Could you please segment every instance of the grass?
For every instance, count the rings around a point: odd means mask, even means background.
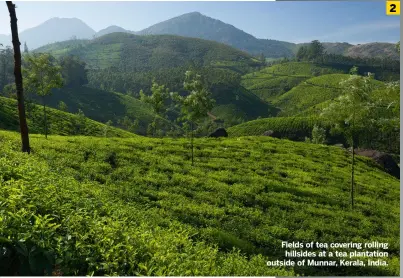
[[[81,119],[76,115],[48,107],[47,112],[48,134],[65,135],[81,135],[98,136],[127,137],[134,137],[134,134],[117,128],[107,126],[103,124],[87,118]],[[17,101],[13,99],[2,97],[0,97],[0,128],[15,131],[19,131],[19,122],[17,105]],[[44,133],[44,124],[43,107],[38,105],[26,102],[26,108],[28,128],[31,133]]]
[[[195,139],[195,167],[190,166],[189,141],[184,139],[151,139],[138,136],[130,139],[50,136],[48,141],[37,135],[31,136],[33,155],[19,153],[19,134],[2,131],[0,135],[0,217],[0,234],[5,240],[1,244],[11,250],[16,246],[35,246],[56,260],[47,265],[65,275],[237,275],[245,276],[334,275],[377,275],[386,276],[399,275],[400,233],[399,181],[376,167],[371,160],[358,156],[356,166],[356,205],[353,212],[350,207],[350,171],[349,154],[340,148],[262,137],[247,137],[223,139]],[[381,268],[359,267],[278,269],[266,267],[265,261],[284,258],[281,247],[283,241],[351,242],[369,242],[375,240],[389,243],[389,266]],[[6,257],[0,263],[8,266]]]

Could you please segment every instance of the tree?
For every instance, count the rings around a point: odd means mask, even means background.
[[[202,119],[206,117],[208,112],[214,107],[215,101],[212,97],[210,92],[206,88],[203,84],[201,76],[190,71],[186,71],[185,76],[184,87],[189,93],[186,97],[182,97],[177,94],[171,94],[174,100],[180,103],[181,111],[184,120],[190,123],[191,140],[192,158],[192,166],[194,163],[194,146],[193,142],[194,132],[194,124],[196,124]]]
[[[13,54],[13,50],[8,45],[6,48],[0,49],[0,72],[1,70],[0,79],[0,91],[7,85],[13,82],[14,84],[14,76],[11,74],[13,70],[14,59]]]
[[[400,40],[396,45],[396,48],[398,51],[400,55]]]
[[[112,124],[113,126],[113,122],[110,120],[109,120],[105,123],[104,130],[104,137],[107,137],[108,135],[109,129],[110,131]]]
[[[169,100],[170,96],[169,89],[164,87],[166,86],[164,85],[160,85],[154,81],[152,83],[151,92],[152,92],[150,96],[146,96],[143,92],[144,91],[140,91],[140,100],[151,105],[153,110],[155,114],[153,125],[154,130],[153,133],[154,137],[156,135],[156,131],[158,127],[157,122],[157,117],[159,116],[163,116],[164,112],[166,111],[167,101]]]
[[[265,65],[266,63],[266,59],[263,53],[261,53],[259,57],[260,62]]]
[[[76,114],[77,119],[76,128],[76,134],[84,134],[86,121],[86,117],[84,113],[81,109],[78,109],[78,112]]]
[[[51,94],[51,90],[54,88],[61,88],[63,85],[63,80],[60,72],[61,68],[55,64],[53,58],[48,54],[38,54],[34,55],[26,55],[26,66],[23,70],[25,78],[28,91],[32,92],[42,97],[44,116],[44,124],[45,138],[47,138],[47,121],[46,108],[45,97]]]
[[[24,100],[23,79],[21,71],[21,60],[20,43],[18,35],[17,17],[16,16],[15,5],[10,1],[6,1],[6,2],[10,16],[11,30],[12,36],[12,40],[14,51],[14,72],[16,88],[18,106],[19,118],[20,129],[22,145],[22,152],[26,152],[30,153],[30,149],[28,128],[26,118]]]
[[[365,130],[366,127],[371,125],[373,103],[371,102],[370,95],[373,89],[372,80],[372,76],[362,77],[357,75],[357,68],[355,67],[350,71],[351,73],[350,78],[342,83],[344,94],[322,111],[321,116],[331,123],[333,131],[342,132],[348,140],[352,149],[351,154],[351,205],[354,209],[354,177],[355,155],[354,151],[356,147],[357,136],[359,130]]]
[[[24,53],[29,53],[29,50],[27,45],[25,41],[24,43]]]
[[[68,108],[65,102],[61,101],[59,101],[58,108],[60,110],[66,112],[68,111]]]
[[[317,126],[319,125],[314,125],[312,132],[312,143],[317,144],[325,144],[326,138],[326,131],[324,128]]]
[[[87,72],[86,67],[86,63],[75,56],[65,56],[60,59],[61,73],[64,80],[64,85],[68,87],[75,87],[83,85],[88,84]]]
[[[309,59],[312,60],[317,59],[322,57],[324,53],[324,47],[318,40],[314,40],[310,43],[308,51]]]

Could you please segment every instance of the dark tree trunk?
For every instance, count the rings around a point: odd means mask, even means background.
[[[23,89],[23,82],[21,70],[21,59],[20,44],[18,34],[17,19],[15,9],[15,5],[10,1],[6,1],[10,16],[12,40],[14,51],[14,71],[16,87],[17,95],[18,107],[20,126],[21,137],[22,143],[22,152],[26,152],[30,153],[29,137],[28,133],[28,129],[26,119],[24,100]]]

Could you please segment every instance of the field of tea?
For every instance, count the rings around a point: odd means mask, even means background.
[[[20,153],[19,133],[0,131],[0,245],[3,251],[0,257],[0,275],[21,274],[41,274],[43,268],[48,273],[70,275],[257,275],[271,276],[308,275],[399,275],[399,219],[400,215],[399,192],[399,180],[385,173],[367,158],[357,156],[355,209],[350,208],[350,157],[346,151],[336,147],[283,140],[267,137],[245,137],[222,139],[195,139],[195,164],[191,167],[189,143],[187,139],[126,138],[113,138],[49,136],[48,141],[41,135],[30,135],[33,152],[29,155]],[[265,261],[284,258],[281,241],[358,242],[376,241],[389,243],[388,267],[316,267],[287,269],[267,267]]]

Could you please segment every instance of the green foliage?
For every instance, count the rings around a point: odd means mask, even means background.
[[[56,109],[48,108],[47,111],[47,119],[49,128],[48,130],[49,134],[58,135],[80,135],[103,136],[104,125],[98,122],[88,119],[86,120],[82,129],[76,129],[80,122],[79,117],[73,114],[67,113]],[[18,131],[19,129],[19,122],[17,104],[17,100],[1,97],[0,98],[0,129],[4,129]],[[30,133],[43,133],[43,108],[40,106],[30,102],[26,102],[26,111],[28,126]],[[114,137],[132,137],[136,135],[117,128],[111,127],[109,134]]]
[[[66,102],[60,101],[59,102],[58,109],[62,111],[67,112],[68,110],[68,108],[66,104],[64,103]]]
[[[14,74],[13,76],[14,62],[13,51],[11,47],[8,46],[4,48],[0,48],[0,91],[2,91],[5,86],[9,84],[14,82]]]
[[[52,56],[46,53],[43,54],[25,55],[24,58],[23,76],[24,82],[24,89],[28,92],[34,93],[40,96],[46,96],[50,94],[52,89],[57,88],[61,88],[63,84],[63,80],[61,74],[61,67],[57,65],[54,61]]]
[[[268,101],[273,101],[283,94],[287,92],[302,82],[314,76],[336,73],[341,73],[342,71],[329,67],[307,62],[287,62],[285,63],[277,64],[263,69],[259,71],[247,74],[242,77],[242,85],[263,100]]]
[[[15,260],[18,244],[24,244],[29,251],[35,245],[49,255],[53,273],[66,276],[77,275],[138,275],[173,276],[177,275],[232,276],[354,276],[358,275],[399,276],[400,242],[399,181],[381,170],[367,158],[357,157],[356,180],[359,190],[355,212],[349,210],[349,165],[346,152],[340,148],[302,143],[265,137],[245,137],[221,140],[209,139],[196,139],[201,148],[196,150],[197,163],[192,167],[186,163],[187,141],[183,139],[161,139],[138,137],[127,139],[53,136],[48,142],[36,134],[30,137],[34,151],[30,156],[19,152],[19,133],[1,131],[0,137],[0,236],[8,241],[0,243],[2,249],[6,247],[15,265],[9,263],[8,258],[0,258],[1,265],[12,266],[12,269],[0,268],[2,275],[22,275],[23,259],[40,260],[43,256],[32,253],[31,257],[25,253],[20,261]],[[356,242],[386,241],[389,245],[388,267],[380,268],[363,267],[313,268],[274,268],[265,266],[267,260],[284,259],[284,250],[280,248],[282,240],[291,241],[345,242],[350,240]],[[47,261],[43,263],[34,266],[47,266]]]
[[[396,139],[400,131],[400,115],[398,113],[400,98],[396,91],[400,90],[400,85],[394,84],[387,86],[376,86],[371,76],[363,77],[354,74],[342,83],[343,94],[323,109],[321,116],[326,119],[329,123],[332,123],[333,129],[344,134],[349,140],[350,144],[365,146],[370,146],[374,143],[382,143],[381,147],[384,148],[388,145],[387,149],[396,151],[398,149]],[[383,138],[377,137],[382,134]],[[382,129],[385,133],[380,132]]]
[[[86,63],[81,60],[77,57],[73,56],[65,56],[60,59],[61,72],[64,80],[64,85],[68,87],[75,87],[87,84],[88,82],[87,76]]]
[[[286,138],[292,140],[300,141],[304,141],[306,137],[310,137],[312,133],[313,128],[317,125],[323,126],[324,124],[316,117],[274,117],[272,118],[267,118],[251,121],[246,122],[229,128],[228,131],[230,137],[248,136],[261,136],[265,131],[272,130],[275,136],[281,138]]]
[[[312,130],[312,143],[317,144],[324,144],[326,141],[326,130],[323,128],[315,124]]]
[[[184,89],[188,91],[188,95],[185,97],[180,99],[181,111],[185,118],[189,121],[196,123],[203,118],[207,117],[207,113],[213,108],[215,103],[214,99],[212,99],[211,94],[205,87],[202,83],[202,80],[200,75],[192,73],[191,71],[187,71],[185,74]]]
[[[325,101],[332,100],[343,94],[343,88],[339,83],[349,78],[349,75],[343,74],[330,74],[308,79],[273,101],[273,103],[282,109],[279,115],[286,116],[295,116],[312,107]],[[384,86],[384,83],[373,79],[371,82],[374,86],[380,87]]]

